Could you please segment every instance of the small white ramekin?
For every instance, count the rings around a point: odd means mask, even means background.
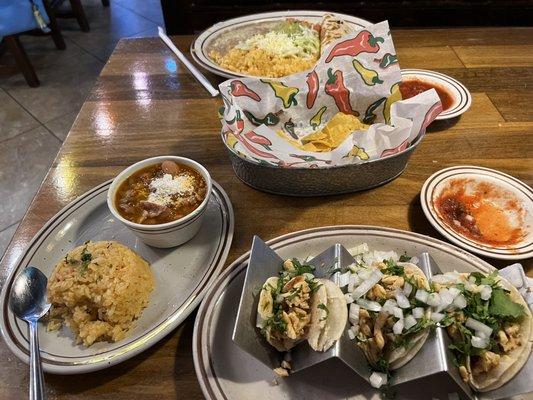
[[[113,216],[124,224],[138,237],[145,243],[151,246],[161,248],[167,248],[177,246],[186,242],[194,237],[200,228],[204,217],[212,190],[212,181],[209,173],[202,165],[190,159],[176,156],[158,156],[141,161],[134,164],[124,170],[115,178],[111,184],[107,194],[107,204]],[[116,192],[122,182],[134,173],[141,169],[154,164],[161,163],[166,160],[173,161],[190,167],[197,171],[205,179],[207,186],[207,191],[205,199],[202,202],[193,212],[177,220],[162,224],[151,225],[135,223],[128,220],[121,216],[116,208],[115,201]]]

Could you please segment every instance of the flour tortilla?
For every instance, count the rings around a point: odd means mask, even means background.
[[[512,350],[502,357],[499,365],[486,373],[481,374],[474,376],[472,373],[470,382],[471,386],[478,391],[484,392],[496,389],[500,387],[512,379],[520,370],[528,360],[531,352],[533,340],[533,320],[531,312],[528,305],[515,287],[504,278],[500,277],[500,283],[502,287],[508,290],[511,300],[522,305],[524,308],[525,314],[520,323],[520,336],[522,340],[522,346]],[[470,357],[467,361],[467,369],[471,372]]]
[[[316,351],[327,351],[341,336],[345,328],[348,315],[345,298],[340,288],[331,281],[326,279],[319,279],[319,286],[312,299],[311,310],[311,324],[308,336],[308,342],[312,349]],[[326,305],[326,309],[319,307],[320,304]]]
[[[352,31],[347,22],[342,19],[338,18],[333,15],[328,13],[329,14],[324,15],[321,25],[320,35],[321,49],[321,54],[323,54],[328,45],[334,41],[346,35]]]

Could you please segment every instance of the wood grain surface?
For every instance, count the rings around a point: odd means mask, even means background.
[[[259,192],[244,185],[234,175],[219,135],[220,125],[215,114],[222,100],[211,97],[158,39],[127,39],[120,42],[82,108],[66,140],[17,231],[0,266],[0,283],[4,283],[7,275],[36,231],[55,213],[80,194],[114,176],[130,164],[148,157],[169,154],[190,157],[204,164],[228,193],[233,203],[236,219],[234,240],[227,265],[249,249],[252,235],[257,234],[266,240],[299,229],[338,224],[362,224],[379,225],[408,230],[443,239],[428,223],[420,207],[419,193],[424,180],[437,170],[454,165],[468,164],[494,168],[514,176],[531,185],[533,180],[533,114],[531,110],[533,79],[533,28],[392,30],[402,68],[429,68],[455,77],[469,88],[473,96],[472,108],[459,119],[435,122],[411,159],[405,172],[395,181],[373,190],[352,194],[321,198],[289,198]],[[175,331],[155,346],[135,358],[103,371],[77,376],[45,376],[49,399],[203,399],[193,367],[191,345],[194,313]],[[27,366],[15,358],[1,341],[0,346],[0,399],[27,399],[28,377]],[[177,45],[186,52],[192,37],[174,37]],[[528,275],[533,275],[533,260],[525,260]],[[213,84],[218,84],[222,79],[206,74]],[[497,267],[507,263],[487,260]]]

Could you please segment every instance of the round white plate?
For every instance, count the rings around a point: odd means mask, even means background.
[[[492,169],[474,166],[455,166],[438,171],[427,179],[422,188],[420,198],[423,210],[430,223],[444,236],[454,243],[470,251],[481,255],[498,259],[517,260],[533,257],[533,189],[514,177]],[[513,215],[517,212],[510,212],[509,217],[524,221],[521,225],[526,234],[520,242],[512,245],[497,247],[478,242],[466,237],[452,229],[444,222],[434,206],[434,202],[450,180],[460,178],[472,179],[474,183],[486,182],[506,192],[512,197],[508,200],[517,200],[522,207],[522,215]]]
[[[196,373],[206,400],[251,399],[308,399],[313,400],[348,399],[378,399],[377,392],[342,363],[307,369],[285,378],[275,378],[273,371],[238,347],[231,338],[249,257],[247,252],[225,270],[212,286],[201,305],[196,318],[193,339],[193,354]],[[400,253],[406,252],[410,255],[417,255],[426,251],[433,257],[443,271],[480,271],[488,273],[493,269],[489,264],[462,250],[441,241],[423,235],[388,228],[365,226],[332,226],[312,229],[288,234],[266,242],[284,259],[293,257],[302,258],[316,255],[338,242],[349,249],[365,241],[372,250],[394,250]]]
[[[457,117],[467,111],[471,105],[472,101],[472,97],[469,91],[462,83],[451,77],[441,73],[433,71],[420,69],[401,69],[402,78],[417,78],[420,80],[440,86],[447,90],[449,94],[453,97],[454,102],[450,108],[440,113],[436,118],[436,120],[443,120]]]
[[[9,309],[7,299],[14,277],[24,268],[29,265],[37,267],[49,277],[57,261],[64,257],[65,253],[88,240],[115,240],[131,248],[149,262],[155,277],[156,284],[148,306],[137,321],[129,335],[123,340],[115,343],[99,342],[89,347],[76,344],[73,333],[67,328],[54,332],[47,332],[45,324],[40,325],[39,336],[43,366],[46,372],[61,374],[74,374],[103,369],[128,359],[152,346],[179,325],[197,306],[222,269],[231,244],[234,226],[234,218],[231,203],[223,189],[214,182],[205,218],[199,232],[192,240],[181,246],[169,249],[152,248],[142,243],[120,222],[113,218],[107,206],[106,197],[111,180],[89,191],[68,205],[52,218],[47,223],[35,236],[7,279],[0,297],[1,310],[0,327],[4,340],[12,352],[24,362],[28,362],[28,339],[27,324],[16,318]]]
[[[244,38],[247,38],[255,34],[266,32],[279,21],[290,17],[315,23],[320,23],[324,15],[328,11],[313,11],[301,10],[299,11],[283,11],[254,14],[219,22],[201,33],[191,45],[191,53],[194,60],[202,67],[220,76],[228,78],[243,77],[249,76],[222,68],[209,57],[210,51],[215,48],[219,49],[223,52],[228,50]],[[356,30],[372,24],[372,23],[363,19],[344,14],[331,13],[343,19]]]

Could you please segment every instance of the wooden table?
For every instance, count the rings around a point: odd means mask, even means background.
[[[341,224],[364,224],[388,226],[440,237],[423,215],[418,196],[423,182],[433,172],[446,167],[462,164],[473,164],[497,169],[510,174],[529,184],[533,182],[533,28],[402,30],[392,31],[402,68],[428,68],[448,74],[464,83],[473,92],[472,108],[459,119],[434,123],[401,177],[383,187],[360,193],[323,198],[289,198],[259,192],[244,185],[234,176],[220,137],[220,127],[216,114],[222,100],[211,98],[158,39],[134,39],[121,41],[103,70],[18,230],[1,264],[0,277],[2,283],[35,232],[57,211],[85,191],[114,176],[128,165],[145,158],[165,154],[181,155],[198,160],[209,169],[214,179],[224,187],[233,202],[236,220],[234,241],[227,264],[249,249],[253,233],[269,239],[292,231],[319,226]],[[103,371],[77,376],[46,376],[49,398],[147,399],[174,398],[203,399],[193,367],[191,345],[194,314],[174,332],[155,346],[133,359]],[[15,358],[2,342],[0,346],[0,399],[27,399],[28,378],[27,366]],[[175,42],[184,50],[188,49],[192,37],[176,37]],[[533,275],[532,260],[526,260],[528,274]],[[218,77],[207,75],[212,82],[221,82]],[[495,262],[498,267],[507,263]]]

